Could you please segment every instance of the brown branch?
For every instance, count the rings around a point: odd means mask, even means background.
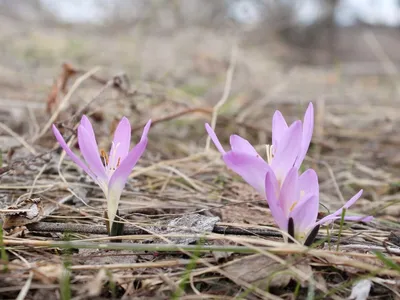
[[[108,234],[106,227],[102,225],[91,225],[81,224],[63,223],[41,222],[25,225],[29,230],[35,232],[72,232],[84,234],[91,234],[104,235]],[[282,237],[282,235],[277,231],[255,228],[240,228],[232,226],[222,225],[216,224],[211,232],[226,235],[240,235],[251,236],[274,237]],[[148,234],[148,232],[133,226],[125,225],[123,233],[125,235],[137,235]],[[322,235],[318,235],[316,240],[323,240],[327,238]],[[330,241],[333,242],[337,241],[337,237],[330,237]],[[346,244],[350,241],[341,241],[342,244]]]

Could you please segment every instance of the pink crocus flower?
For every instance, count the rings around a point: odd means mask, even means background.
[[[267,172],[265,181],[266,198],[270,208],[273,217],[280,229],[287,232],[295,239],[301,242],[305,242],[305,245],[310,245],[314,239],[321,225],[330,223],[341,218],[343,209],[347,209],[355,203],[360,197],[363,191],[361,190],[348,201],[344,206],[333,213],[317,221],[317,217],[319,208],[319,187],[317,174],[314,170],[309,169],[299,176],[297,167],[293,167],[288,173],[281,187],[279,185],[276,177],[273,172]],[[351,221],[362,221],[367,222],[373,219],[371,216],[366,217],[352,216],[345,216],[344,220]]]
[[[123,117],[115,130],[114,137],[110,151],[108,155],[103,151],[99,152],[93,128],[88,118],[83,114],[77,133],[79,147],[84,160],[82,160],[70,149],[55,125],[52,126],[53,132],[58,142],[71,159],[89,175],[95,183],[99,185],[103,192],[107,200],[107,211],[109,222],[109,227],[110,233],[113,222],[116,216],[121,193],[132,170],[143,153],[147,145],[148,140],[147,136],[151,123],[150,119],[145,126],[139,143],[129,152],[131,137],[131,127],[127,118]]]
[[[217,148],[222,155],[224,161],[228,167],[238,174],[247,182],[255,188],[259,193],[265,197],[265,177],[268,172],[273,171],[279,183],[283,182],[289,170],[294,166],[299,167],[304,159],[310,144],[314,125],[313,108],[312,102],[310,103],[305,114],[303,123],[298,120],[288,126],[284,118],[280,112],[276,111],[273,117],[272,130],[272,145],[267,147],[267,162],[262,158],[248,141],[237,135],[230,135],[231,150],[226,153],[215,133],[209,124],[205,124],[206,130]]]

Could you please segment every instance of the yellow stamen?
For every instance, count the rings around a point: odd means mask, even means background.
[[[119,156],[116,167],[117,169],[120,165],[121,159]]]
[[[102,158],[103,158],[105,166],[107,166],[109,162],[109,158],[107,153],[102,149],[101,148],[100,153]]]
[[[289,210],[290,210],[291,213],[297,204],[298,202],[298,201],[297,201],[293,203]]]
[[[270,164],[271,164],[274,154],[273,156],[273,145],[266,145],[266,149],[267,163]]]

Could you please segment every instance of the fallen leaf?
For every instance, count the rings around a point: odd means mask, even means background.
[[[286,266],[279,263],[271,258],[261,254],[256,254],[237,259],[224,265],[222,268],[225,272],[237,278],[249,283],[254,284],[261,288],[272,287],[283,287],[287,286],[292,276],[286,272],[282,273],[288,268]]]
[[[97,274],[96,276],[86,283],[80,291],[81,296],[82,294],[86,296],[87,297],[93,297],[98,296],[101,294],[103,286],[107,282],[108,278],[108,277],[105,270],[101,269]]]
[[[362,300],[366,300],[368,297],[372,286],[372,282],[369,280],[366,279],[358,281],[354,286],[353,284],[353,286],[351,294],[349,298],[347,299]]]
[[[220,217],[211,217],[198,214],[189,214],[181,217],[170,220],[167,224],[163,223],[159,223],[155,226],[149,229],[158,234],[201,234],[207,232],[212,232],[213,229],[216,223],[220,221]],[[195,242],[200,239],[197,237],[193,237],[185,238],[187,237],[177,238],[167,238],[171,241],[176,244],[189,244]],[[162,240],[158,240],[154,242],[165,243],[167,241]]]
[[[58,282],[61,277],[63,272],[63,268],[62,264],[53,264],[55,263],[50,264],[47,262],[39,262],[35,264],[38,266],[35,268],[33,268],[34,272],[34,277],[37,281],[38,280],[44,284],[52,284],[56,282]]]
[[[37,222],[43,218],[44,213],[44,209],[40,198],[33,199],[28,199],[21,202],[19,204],[10,206],[5,209],[1,210],[3,221],[3,228],[6,229],[14,227],[21,226],[32,223]]]
[[[47,201],[43,201],[39,198],[35,198],[33,199],[27,199],[20,202],[14,205],[9,206],[4,209],[0,209],[0,214],[2,215],[3,223],[3,229],[9,229],[15,227],[23,226],[29,224],[38,222],[49,215],[58,208],[58,204],[54,202]],[[59,199],[58,203],[61,204],[70,199],[72,195]]]
[[[66,86],[70,78],[77,73],[77,69],[76,71],[70,64],[64,63],[62,66],[62,71],[60,75],[57,79],[53,84],[49,94],[47,98],[46,105],[46,112],[50,114],[51,113],[55,110],[58,104],[60,91],[64,93],[68,93],[67,92]]]

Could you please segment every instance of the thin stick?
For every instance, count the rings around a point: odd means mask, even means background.
[[[19,135],[10,128],[4,124],[0,122],[0,128],[2,129],[11,136],[15,138],[18,142],[31,152],[33,155],[37,155],[37,153],[35,149],[25,141],[25,139]]]
[[[399,71],[395,64],[392,62],[388,55],[380,44],[375,35],[372,31],[369,30],[364,33],[364,39],[368,45],[382,65],[387,75],[398,75]],[[400,87],[396,79],[395,79],[391,77],[393,84],[399,96],[400,94]]]
[[[212,129],[215,130],[218,114],[219,109],[222,107],[227,100],[229,96],[231,88],[233,76],[237,60],[238,47],[237,47],[236,43],[232,48],[229,67],[227,71],[226,79],[223,94],[221,98],[218,103],[214,106],[212,115],[211,126]],[[205,151],[208,151],[210,147],[210,142],[211,140],[209,136],[207,136]]]
[[[55,121],[60,113],[64,108],[71,98],[74,93],[83,82],[89,78],[95,73],[100,70],[100,67],[95,67],[84,74],[77,79],[67,94],[60,103],[55,111],[52,115],[49,120],[38,135],[34,137],[33,142],[37,141],[39,139],[49,130],[51,126]]]
[[[30,231],[45,232],[71,232],[85,234],[89,234],[104,235],[108,234],[106,227],[101,225],[92,225],[80,224],[64,223],[42,222],[25,225]],[[239,228],[236,226],[217,225],[216,224],[211,232],[226,235],[258,236],[267,237],[282,237],[280,232],[271,230],[256,228]],[[148,234],[148,231],[140,229],[135,226],[125,225],[123,233],[125,235],[143,235]],[[327,238],[322,235],[318,235],[316,240],[321,240]],[[337,238],[332,237],[332,241],[337,241]],[[342,241],[342,243],[349,243],[349,241]]]

